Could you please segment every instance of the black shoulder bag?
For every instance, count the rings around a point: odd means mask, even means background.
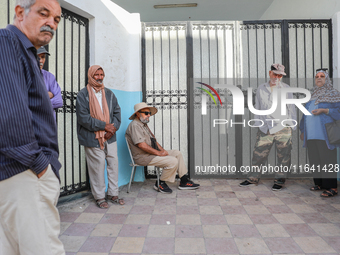
[[[152,136],[153,137],[150,137],[151,142],[151,146],[152,148],[157,150],[160,151],[159,147],[158,147],[156,139],[151,131],[147,125],[145,126],[148,128],[149,132]]]

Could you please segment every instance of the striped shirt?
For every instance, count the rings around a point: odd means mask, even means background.
[[[33,170],[37,174],[41,172],[50,164],[58,178],[61,165],[58,159],[59,152],[58,149],[57,128],[54,117],[52,107],[39,66],[37,58],[37,51],[27,37],[16,27],[12,25],[8,25],[5,29],[0,29],[0,182],[13,176],[29,169]]]

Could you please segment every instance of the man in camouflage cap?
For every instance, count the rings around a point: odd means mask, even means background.
[[[292,138],[292,129],[296,130],[296,110],[294,104],[287,105],[287,114],[284,116],[281,115],[281,110],[278,103],[277,109],[273,113],[266,115],[255,115],[255,119],[258,120],[256,124],[259,128],[253,153],[252,162],[252,168],[257,170],[249,172],[247,179],[240,184],[241,187],[249,186],[254,184],[257,185],[261,176],[262,166],[265,165],[267,158],[274,142],[277,150],[278,165],[289,167],[291,158]],[[286,88],[290,86],[280,81],[285,73],[284,71],[285,67],[280,64],[272,64],[269,73],[270,81],[259,86],[256,93],[256,103],[255,108],[258,110],[267,110],[271,108],[273,101],[273,90],[276,89],[279,95],[281,88]],[[272,190],[276,191],[281,190],[285,182],[285,179],[287,172],[281,171],[275,171],[276,176]],[[287,98],[289,99],[293,98],[293,93],[287,93]]]

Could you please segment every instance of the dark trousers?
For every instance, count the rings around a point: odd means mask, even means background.
[[[337,162],[337,149],[332,150],[328,149],[326,142],[323,140],[307,140],[308,155],[309,159],[309,163],[310,167],[314,164],[316,170],[313,175],[314,183],[319,186],[325,189],[337,188],[337,173],[335,169]],[[320,165],[320,171],[319,173],[317,165]],[[327,171],[322,170],[322,168],[327,168]]]

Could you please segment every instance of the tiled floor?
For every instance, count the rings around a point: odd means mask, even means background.
[[[104,210],[97,207],[91,197],[64,204],[59,207],[61,219],[61,234],[60,238],[64,244],[68,255],[141,254],[311,254],[340,254],[340,196],[329,198],[320,198],[320,192],[313,192],[308,190],[312,183],[311,179],[287,180],[285,190],[277,192],[271,190],[273,180],[262,180],[258,186],[246,187],[238,187],[240,180],[220,180],[212,179],[196,181],[201,184],[201,188],[195,191],[184,191],[176,189],[178,184],[169,185],[173,190],[173,194],[162,194],[153,190],[154,181],[148,180],[143,183],[133,183],[130,194],[126,193],[126,186],[121,192],[121,196],[126,200],[126,205],[110,204],[110,208]]]

